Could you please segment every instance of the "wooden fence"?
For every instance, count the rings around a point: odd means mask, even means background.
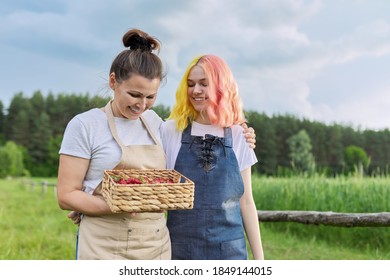
[[[281,211],[277,210],[269,211],[263,211],[257,210],[259,222],[295,222],[303,224],[336,226],[343,227],[385,227],[390,226],[390,212],[370,213],[347,213],[331,212],[309,211]],[[42,188],[42,193],[46,193],[49,187],[53,187],[55,197],[57,192],[57,187],[56,183],[50,183],[45,180],[39,183],[33,181],[25,182],[25,185],[29,185],[31,188],[40,187]]]
[[[41,187],[42,191],[42,193],[46,193],[49,187],[52,187],[53,189],[55,197],[57,194],[57,184],[55,183],[49,183],[48,181],[44,180],[43,181],[39,183],[35,181],[25,181],[22,183],[26,186],[28,186],[32,189],[33,189],[37,187]]]
[[[379,227],[390,226],[390,212],[368,213],[346,213],[330,212],[308,211],[257,211],[259,222],[296,222],[304,224],[337,226],[342,227]]]

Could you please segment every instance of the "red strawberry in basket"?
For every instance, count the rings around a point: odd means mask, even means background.
[[[127,184],[127,181],[125,179],[121,178],[120,177],[119,181],[116,182],[119,184]]]
[[[142,184],[142,181],[140,179],[132,177],[129,177],[126,182],[128,183],[126,184]]]

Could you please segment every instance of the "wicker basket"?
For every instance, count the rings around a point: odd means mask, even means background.
[[[194,183],[190,180],[175,170],[163,169],[147,169],[143,170],[135,169],[105,170],[104,173],[102,188],[102,194],[109,206],[112,212],[116,213],[125,212],[151,212],[165,210],[192,209],[194,197]],[[127,179],[130,177],[137,177],[135,178],[145,177],[149,179],[161,178],[166,180],[170,179],[174,183],[153,183],[131,184],[119,184],[113,179],[116,177]]]

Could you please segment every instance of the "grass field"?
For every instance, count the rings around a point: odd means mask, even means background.
[[[42,193],[42,188],[39,184],[34,187],[28,185],[24,185],[21,180],[12,181],[0,180],[0,259],[8,259],[15,260],[25,259],[29,260],[34,259],[38,260],[63,259],[74,259],[75,246],[74,242],[77,229],[66,217],[66,213],[58,208],[54,192],[53,187],[49,187],[46,193]],[[42,179],[34,179],[34,181],[41,183]]]
[[[349,177],[326,178],[319,176],[308,178],[303,177],[285,178],[269,178],[253,176],[253,191],[256,202],[257,208],[263,210],[293,210],[316,211],[328,211],[348,213],[361,213],[390,212],[390,178],[386,177],[380,178],[371,178]],[[332,244],[336,248],[351,249],[357,252],[366,252],[369,259],[389,259],[390,247],[390,229],[386,227],[357,227],[351,228],[326,226],[304,225],[297,223],[264,223],[273,232],[285,233],[286,237],[291,235],[308,241],[315,240]],[[358,258],[354,255],[349,258]]]
[[[34,178],[37,185],[33,187],[20,179],[14,180],[0,180],[0,260],[71,260],[75,258],[75,238],[77,231],[77,226],[73,225],[66,217],[67,212],[59,209],[57,203],[54,188],[50,186],[45,193],[41,185],[42,179]],[[337,229],[330,227],[312,226],[287,223],[261,223],[261,228],[263,245],[266,259],[275,260],[369,260],[390,259],[390,252],[387,248],[389,242],[378,237],[384,235],[388,240],[389,228],[384,228],[375,229],[371,228],[364,229],[364,234],[356,235],[353,229]],[[276,203],[277,199],[282,200],[288,196],[287,186],[291,186],[291,194],[298,192],[294,187],[294,178],[289,182],[275,180],[270,182],[263,178],[255,178],[254,182],[254,191],[257,202],[263,204],[270,199],[269,195],[275,196],[274,204],[282,210],[280,202]],[[321,196],[316,197],[317,204],[321,203]],[[353,242],[356,236],[364,239]],[[377,241],[373,242],[374,238],[369,236],[377,236]],[[47,179],[55,183],[56,179]],[[275,185],[285,190],[278,190]],[[301,181],[301,187],[305,182]],[[382,199],[388,200],[388,196]],[[335,190],[333,195],[338,194]],[[343,242],[350,239],[353,241]],[[313,199],[310,195],[309,200]]]

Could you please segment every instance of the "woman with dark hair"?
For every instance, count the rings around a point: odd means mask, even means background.
[[[127,49],[118,54],[112,63],[109,75],[109,85],[114,93],[114,98],[103,108],[95,108],[74,117],[67,126],[60,151],[60,160],[58,176],[58,200],[60,208],[70,210],[70,218],[79,222],[79,213],[83,213],[79,226],[77,252],[77,259],[171,259],[171,246],[164,213],[139,213],[135,214],[125,213],[113,214],[101,194],[101,183],[104,170],[129,168],[142,169],[166,169],[166,162],[159,131],[162,120],[151,108],[155,102],[160,84],[164,77],[162,61],[153,51],[158,51],[160,47],[159,41],[141,30],[131,29],[123,37],[123,44]]]

